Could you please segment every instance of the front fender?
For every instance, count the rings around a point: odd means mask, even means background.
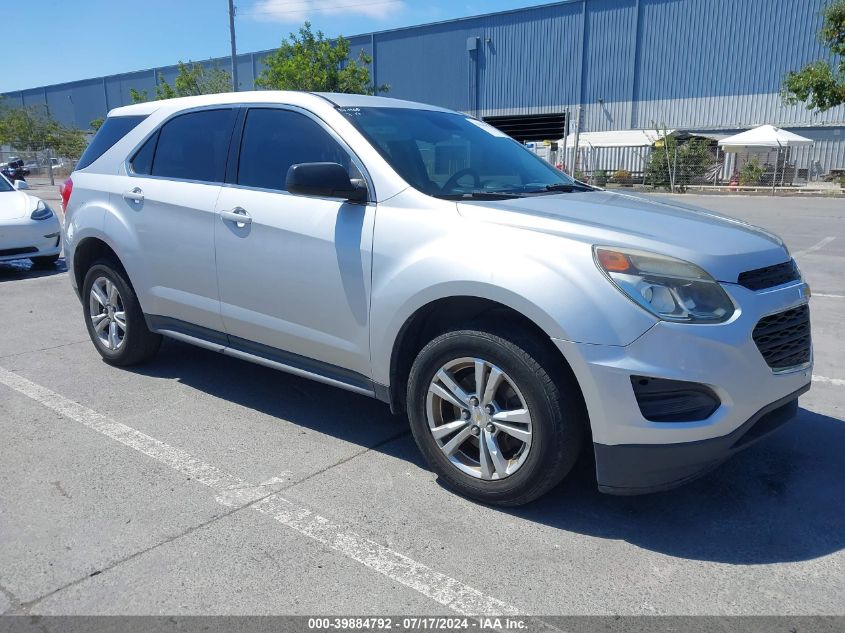
[[[626,346],[654,325],[655,319],[638,308],[611,285],[598,270],[593,262],[591,245],[553,235],[469,220],[443,210],[390,209],[380,204],[375,233],[371,325],[371,346],[374,381],[389,385],[390,361],[394,344],[403,326],[414,313],[433,301],[453,297],[477,297],[500,303],[518,312],[533,322],[552,338],[577,342]]]

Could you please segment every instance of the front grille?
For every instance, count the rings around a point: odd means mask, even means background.
[[[738,283],[743,286],[753,291],[756,291],[776,286],[800,279],[800,273],[794,259],[790,259],[789,261],[784,263],[748,271],[741,273],[738,278]]]
[[[811,358],[811,333],[809,308],[806,304],[796,308],[762,318],[753,329],[753,339],[766,362],[774,370],[782,370],[802,365],[809,362]]]
[[[4,249],[0,249],[0,257],[7,256],[19,255],[23,255],[31,253],[36,253],[38,249],[34,247],[24,247],[22,248]]]

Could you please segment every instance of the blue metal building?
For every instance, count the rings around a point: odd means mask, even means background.
[[[732,132],[768,122],[816,140],[812,157],[824,171],[845,168],[845,106],[820,113],[784,104],[778,92],[785,72],[829,55],[817,39],[824,0],[565,0],[552,4],[349,37],[355,56],[362,49],[373,57],[371,72],[375,83],[390,85],[390,96],[436,104],[485,117],[509,117],[498,121],[523,132],[523,137],[554,138],[555,128],[570,125],[579,111],[581,132],[661,127]],[[46,104],[58,120],[84,128],[110,109],[130,102],[129,88],[153,91],[160,74],[172,82],[177,67],[171,66],[6,93],[7,103]],[[239,55],[238,62],[241,90],[251,89],[268,51]],[[229,67],[228,57],[206,63]]]

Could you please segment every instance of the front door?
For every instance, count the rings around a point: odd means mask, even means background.
[[[350,204],[341,200],[291,195],[285,189],[286,174],[290,165],[308,162],[334,162],[342,164],[355,176],[359,175],[348,152],[322,124],[304,113],[284,108],[250,108],[245,119],[235,181],[223,187],[218,199],[215,243],[222,318],[232,346],[353,384],[370,375],[368,322],[371,275],[371,250],[375,205]]]

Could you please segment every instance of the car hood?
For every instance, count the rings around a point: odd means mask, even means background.
[[[458,209],[463,217],[559,235],[598,245],[625,246],[665,254],[697,264],[719,281],[735,283],[741,272],[784,262],[790,258],[782,240],[772,233],[738,220],[689,205],[635,194],[621,194],[605,191],[589,191],[545,195],[496,201],[466,201],[458,204]]]
[[[37,203],[33,202],[30,196],[22,192],[16,190],[8,192],[0,192],[0,221],[18,219],[23,217],[32,211]]]

